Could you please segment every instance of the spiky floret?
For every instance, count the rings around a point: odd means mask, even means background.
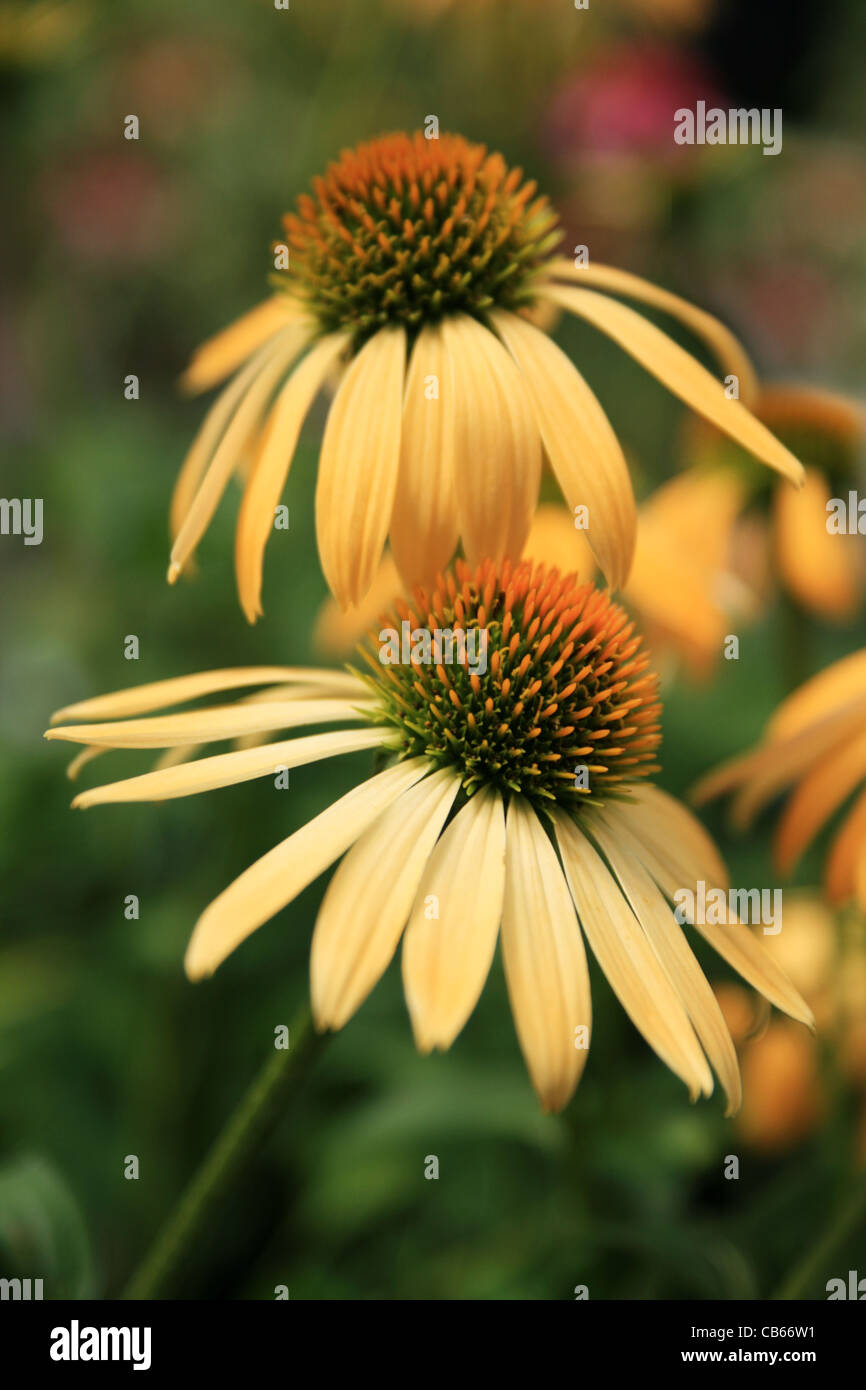
[[[387,324],[400,323],[413,330],[457,311],[479,316],[492,306],[518,309],[533,302],[533,276],[559,238],[554,212],[518,168],[509,170],[502,156],[452,134],[429,140],[419,133],[387,135],[343,152],[313,184],[313,194],[300,197],[296,211],[284,217],[290,265],[276,280],[305,303],[324,331],[347,329],[361,340]]]
[[[624,784],[659,770],[653,763],[659,743],[657,681],[631,621],[606,592],[529,559],[516,564],[485,561],[474,571],[461,560],[429,590],[416,589],[413,603],[400,601],[362,650],[372,673],[364,677],[380,701],[374,720],[392,725],[401,757],[423,755],[437,765],[457,768],[467,796],[485,786],[521,793],[539,805],[553,801],[569,809],[618,794]],[[451,649],[459,659],[450,664],[410,660],[404,664],[384,663],[386,630],[415,635],[406,651],[424,652],[423,632],[464,632]],[[485,650],[481,637],[469,636],[474,628],[487,633]],[[442,655],[450,654],[447,641],[441,641]]]

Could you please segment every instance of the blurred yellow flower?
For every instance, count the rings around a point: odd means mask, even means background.
[[[463,563],[393,615],[393,629],[463,637],[463,657],[411,655],[402,661],[367,651],[370,676],[275,668],[205,673],[89,700],[61,711],[48,736],[98,748],[163,748],[186,753],[210,742],[332,722],[346,727],[184,762],[82,793],[75,805],[168,799],[285,771],[319,759],[365,749],[378,749],[388,764],[266,854],[212,902],[196,924],[185,960],[190,978],[208,975],[246,938],[342,856],[318,913],[311,952],[312,1009],[319,1029],[341,1028],[370,993],[403,940],[403,982],[418,1049],[449,1048],[476,1006],[499,940],[518,1039],[543,1108],[557,1111],[569,1101],[587,1061],[592,1011],[584,936],[629,1016],[659,1056],[686,1084],[693,1098],[713,1090],[712,1065],[734,1111],[742,1098],[736,1056],[721,1010],[669,904],[683,883],[726,883],[724,866],[707,834],[684,807],[648,783],[659,741],[657,683],[626,614],[603,592],[531,561],[484,563],[475,572]],[[799,1021],[812,1023],[806,1004],[748,927],[732,922],[697,929],[747,981]],[[181,713],[152,712],[244,685],[270,688],[270,695]],[[474,664],[467,659],[470,635],[485,657]]]
[[[570,509],[585,507],[588,540],[607,582],[618,588],[628,577],[635,544],[635,505],[629,472],[616,435],[584,377],[537,324],[539,307],[566,309],[610,337],[680,398],[785,477],[800,483],[802,467],[742,403],[754,392],[754,373],[738,341],[718,321],[683,300],[626,272],[551,256],[559,235],[547,201],[497,154],[446,133],[430,139],[422,133],[388,135],[343,153],[285,220],[286,241],[275,246],[276,294],[198,350],[183,380],[188,390],[204,390],[237,372],[212,408],[184,463],[173,497],[170,581],[187,565],[250,441],[254,453],[237,524],[235,558],[240,601],[250,622],[260,615],[263,556],[303,422],[324,381],[340,373],[320,448],[315,521],[320,558],[327,582],[342,607],[356,605],[371,587],[387,536],[405,584],[432,580],[462,543],[469,563],[521,555],[536,504],[544,451]],[[708,344],[740,384],[740,401],[678,344],[612,295],[628,296],[675,316]]]

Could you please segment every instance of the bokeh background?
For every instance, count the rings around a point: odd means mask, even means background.
[[[205,985],[188,985],[180,965],[190,929],[202,907],[243,867],[354,783],[363,758],[293,771],[288,793],[261,782],[172,803],[70,812],[63,748],[40,740],[52,709],[97,692],[218,665],[314,662],[311,621],[325,595],[311,527],[319,412],[310,422],[287,489],[292,524],[269,547],[264,622],[249,630],[236,604],[230,560],[236,500],[227,498],[201,549],[198,577],[168,589],[167,498],[204,404],[180,398],[175,380],[193,346],[261,297],[281,213],[340,147],[388,129],[420,127],[428,114],[523,165],[558,204],[567,240],[696,300],[736,328],[768,379],[807,381],[859,396],[865,362],[866,163],[865,10],[859,3],[712,4],[710,0],[595,0],[582,12],[568,0],[293,0],[287,12],[264,0],[76,0],[0,5],[0,93],[5,214],[0,228],[3,496],[44,498],[43,545],[0,539],[0,1274],[45,1277],[45,1296],[116,1296],[239,1096],[307,997],[307,956],[321,882],[260,931]],[[270,1298],[281,1283],[296,1297],[331,1299],[564,1299],[585,1283],[592,1298],[765,1297],[813,1250],[866,1156],[863,1081],[833,1026],[763,1066],[755,1063],[766,1018],[750,1020],[754,1098],[746,1126],[724,1120],[719,1096],[695,1106],[638,1036],[593,966],[595,1026],[591,1058],[575,1099],[561,1118],[541,1116],[518,1052],[498,959],[477,1011],[449,1055],[422,1059],[414,1052],[396,964],[318,1066],[188,1262],[175,1292],[181,1298]],[[680,795],[712,763],[750,744],[790,684],[864,642],[862,613],[832,623],[802,610],[769,579],[737,631],[741,659],[717,662],[700,682],[667,658],[662,784]],[[681,406],[605,340],[570,322],[557,333],[597,391],[627,448],[640,498],[690,462]],[[755,147],[676,148],[671,111],[697,101],[784,109],[784,152],[771,159]],[[722,808],[707,814],[739,885],[773,886],[768,817],[749,837],[732,836]],[[849,917],[830,923],[832,970],[860,969],[861,926]],[[808,1292],[866,1259],[866,1240],[854,1227]],[[109,755],[82,778],[133,771],[133,755]],[[820,845],[797,873],[803,889],[820,882]],[[725,966],[700,951],[714,982],[725,985]],[[140,140],[123,140],[125,115],[139,116]],[[123,399],[126,374],[140,377],[140,400]],[[740,1180],[724,1180],[727,1154],[740,1155]],[[140,920],[124,919],[126,895],[139,895]],[[440,1180],[423,1178],[428,1154],[439,1156]],[[137,1182],[122,1176],[128,1154],[141,1160]],[[124,638],[139,637],[139,660],[124,660]],[[857,485],[852,450],[840,462]]]

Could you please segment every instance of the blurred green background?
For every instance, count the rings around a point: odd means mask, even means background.
[[[4,267],[0,329],[4,496],[44,498],[43,545],[0,537],[0,1273],[45,1278],[45,1296],[115,1296],[243,1091],[307,996],[307,953],[321,882],[253,937],[206,985],[188,985],[180,963],[196,915],[246,865],[353,784],[366,765],[360,756],[293,772],[288,793],[259,782],[177,802],[70,813],[63,748],[40,741],[52,709],[99,692],[219,665],[315,662],[310,622],[325,594],[311,523],[320,412],[310,422],[286,492],[292,523],[269,547],[263,623],[249,630],[236,603],[230,562],[236,502],[227,497],[201,548],[198,577],[168,589],[167,499],[204,405],[179,398],[175,380],[193,346],[261,298],[280,215],[341,146],[392,128],[419,128],[427,114],[519,162],[557,202],[568,237],[715,310],[741,334],[765,372],[859,392],[866,354],[863,302],[866,207],[862,6],[658,4],[512,0],[460,3],[296,0],[283,12],[266,0],[128,0],[0,5],[4,184],[10,194],[0,236]],[[337,1038],[183,1270],[179,1298],[270,1298],[281,1283],[297,1298],[566,1299],[583,1283],[593,1298],[765,1297],[816,1240],[852,1180],[859,1110],[828,1049],[821,1059],[829,1102],[823,1124],[780,1154],[748,1149],[723,1115],[719,1096],[696,1106],[645,1045],[593,968],[595,1027],[590,1064],[564,1116],[542,1117],[522,1065],[498,959],[476,1013],[448,1056],[415,1054],[396,965]],[[800,615],[783,623],[780,598],[741,637],[741,660],[722,663],[709,686],[679,681],[666,690],[662,784],[680,794],[711,763],[753,742],[787,684],[863,642],[864,627],[824,628]],[[629,452],[641,496],[676,471],[683,412],[671,397],[592,331],[568,323],[557,334],[598,392]],[[784,152],[773,160],[754,148],[716,150],[711,161],[672,146],[670,110],[717,92],[730,103],[784,108]],[[772,884],[767,828],[733,839],[716,809],[707,816],[740,884]],[[82,774],[84,785],[133,770],[133,757],[110,754]],[[866,1257],[855,1232],[823,1281]],[[722,1177],[727,1153],[742,1156],[739,1182]],[[139,116],[139,142],[122,139],[125,115]],[[818,853],[804,863],[798,882],[818,881]],[[123,399],[126,374],[140,376],[140,400]],[[124,920],[126,895],[140,896],[140,920]],[[140,1157],[140,1180],[123,1179],[127,1154]],[[139,661],[123,659],[126,635],[139,636]],[[439,1156],[440,1180],[423,1178],[428,1154]],[[722,963],[700,952],[714,981],[726,978]]]

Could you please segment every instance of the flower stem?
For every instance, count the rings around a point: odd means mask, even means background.
[[[778,1300],[798,1300],[808,1296],[808,1292],[816,1282],[825,1281],[830,1261],[847,1239],[851,1238],[866,1215],[866,1172],[862,1172],[847,1198],[837,1210],[824,1233],[813,1247],[798,1264],[772,1297]]]
[[[121,1296],[128,1300],[148,1300],[159,1297],[163,1289],[170,1284],[186,1254],[209,1222],[214,1207],[241,1170],[246,1159],[272,1131],[284,1112],[283,1099],[287,1086],[304,1078],[325,1042],[325,1036],[314,1033],[308,1010],[289,1031],[290,1048],[275,1049],[230,1118]]]

